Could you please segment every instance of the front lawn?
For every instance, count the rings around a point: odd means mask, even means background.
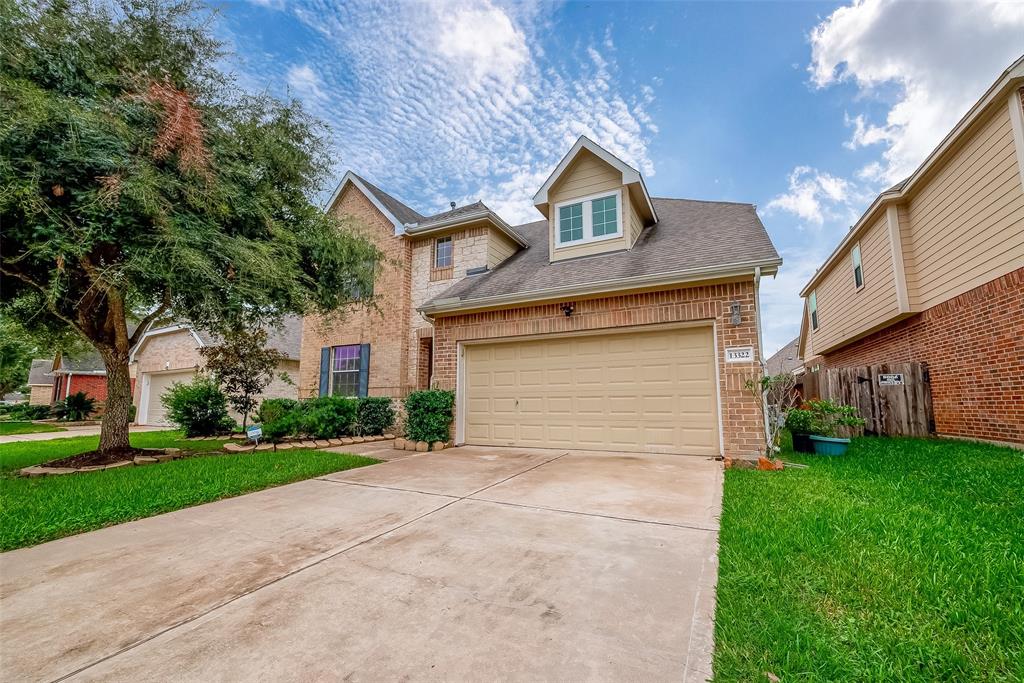
[[[22,467],[94,449],[98,446],[98,437],[71,438],[0,445],[0,550],[4,551],[35,544],[65,536],[338,471],[375,463],[372,458],[310,450],[269,451],[245,454],[223,454],[186,458],[172,462],[86,473],[32,478],[17,477],[15,472]],[[194,451],[216,451],[225,441],[190,441],[182,439],[180,432],[142,432],[131,435],[132,445],[138,447],[176,447]]]
[[[53,425],[43,424],[37,424],[32,422],[16,421],[0,421],[0,436],[35,433],[54,432],[59,432],[66,431],[64,428]]]
[[[786,681],[866,680],[974,680],[1007,681],[1024,679],[1024,451],[949,440],[864,438],[856,440],[846,456],[833,458],[784,454],[783,459],[811,464],[809,468],[770,472],[728,470],[725,477],[715,638],[715,680],[767,681],[766,671]]]

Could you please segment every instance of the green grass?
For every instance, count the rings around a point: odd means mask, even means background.
[[[948,440],[866,438],[855,440],[847,456],[832,458],[786,454],[783,459],[810,464],[810,468],[770,472],[728,470],[725,477],[716,619],[715,679],[721,681],[766,681],[768,671],[787,681],[926,681],[941,680],[1024,681],[1024,451]]]
[[[30,478],[16,477],[16,469],[97,448],[98,437],[71,438],[0,445],[0,550],[4,551],[36,544],[61,537],[342,470],[373,464],[376,460],[360,456],[308,450],[270,451],[246,454],[225,454],[188,458],[165,463],[78,474]],[[177,447],[189,450],[214,451],[222,445],[224,441],[187,441],[177,432],[142,432],[131,435],[132,445],[139,447]]]
[[[15,435],[22,434],[66,431],[64,428],[52,425],[40,424],[36,424],[31,422],[15,421],[8,421],[4,422],[0,422],[0,436]]]

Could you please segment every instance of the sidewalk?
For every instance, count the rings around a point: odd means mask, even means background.
[[[93,426],[67,427],[66,431],[56,432],[47,432],[0,436],[0,444],[34,441],[41,441],[53,439],[100,435],[100,425]],[[172,427],[152,426],[131,426],[129,430],[133,433],[137,432],[158,431],[173,429]]]

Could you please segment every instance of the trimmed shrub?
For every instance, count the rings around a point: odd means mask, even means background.
[[[439,390],[425,390],[411,393],[405,398],[406,417],[406,435],[409,439],[431,443],[437,441],[448,441],[450,437],[450,426],[453,418],[454,392]]]
[[[72,422],[86,420],[95,410],[96,399],[87,396],[84,392],[78,392],[67,396],[64,400],[56,402],[52,409],[53,414],[60,420]]]
[[[209,436],[231,431],[234,427],[234,422],[228,414],[227,399],[212,379],[201,375],[186,383],[174,383],[161,398],[161,402],[167,410],[168,419],[184,431],[187,437],[200,436]]]
[[[21,403],[10,407],[7,412],[12,420],[40,420],[45,419],[51,416],[51,405],[31,405],[27,403]]]
[[[360,435],[381,435],[395,423],[395,411],[390,397],[366,397],[359,400],[357,411],[357,425]]]
[[[254,419],[262,424],[263,437],[267,440],[276,442],[287,436],[296,434],[300,426],[300,418],[303,411],[301,402],[293,399],[279,398],[272,398],[263,401]]]
[[[300,431],[318,439],[324,439],[335,438],[351,434],[356,420],[358,399],[332,396],[326,396],[304,402],[299,419],[301,423]]]

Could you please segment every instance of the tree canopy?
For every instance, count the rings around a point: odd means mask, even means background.
[[[328,313],[346,306],[354,289],[368,292],[380,254],[354,227],[323,211],[310,200],[324,189],[330,167],[325,129],[295,102],[244,93],[216,66],[223,63],[222,46],[211,36],[209,10],[191,0],[56,0],[30,4],[0,0],[0,189],[0,307],[31,330],[74,330],[99,350],[108,371],[108,405],[104,425],[119,423],[117,447],[127,447],[127,354],[150,321],[171,314],[211,331],[280,320],[284,314]],[[132,335],[126,321],[134,315],[140,323]],[[111,439],[101,438],[101,448],[115,447]]]

